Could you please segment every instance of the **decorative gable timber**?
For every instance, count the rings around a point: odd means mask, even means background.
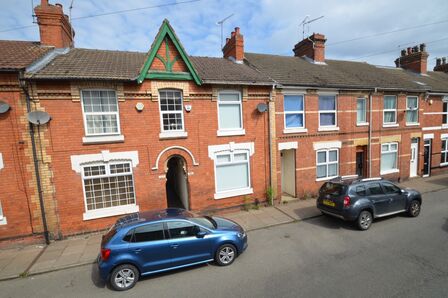
[[[202,83],[200,78],[174,31],[166,18],[163,22],[147,56],[147,58],[143,66],[137,79],[138,83],[142,83],[144,79],[176,80],[194,80],[197,85],[201,85]],[[183,72],[173,71],[173,66],[180,58],[186,66],[188,72]],[[161,62],[163,66],[164,70],[153,70],[151,67],[156,59]],[[170,51],[170,44],[172,44],[179,54],[174,57]],[[163,43],[165,46],[165,57],[159,54],[158,54]]]

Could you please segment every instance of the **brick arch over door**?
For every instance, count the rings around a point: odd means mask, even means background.
[[[199,164],[195,158],[191,151],[184,147],[180,146],[171,146],[162,150],[158,155],[155,164],[152,168],[152,170],[158,170],[159,166],[160,160],[165,153],[169,152],[168,156],[174,155],[178,154],[184,157],[185,161],[187,161],[187,159],[185,155],[189,156],[189,158],[194,166],[199,166]]]

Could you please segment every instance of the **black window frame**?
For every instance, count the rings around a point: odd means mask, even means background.
[[[145,224],[132,228],[132,236],[130,241],[129,242],[130,243],[137,243],[150,242],[167,240],[169,239],[167,236],[167,232],[165,223],[161,222],[157,222],[153,223],[149,223]],[[163,239],[154,240],[146,241],[141,241],[137,242],[136,239],[135,235],[136,229],[144,227],[150,225],[154,225],[156,224],[160,224],[162,225]],[[124,239],[124,237],[123,236],[123,241],[128,242],[126,241]],[[126,235],[127,235],[130,233],[128,232]]]

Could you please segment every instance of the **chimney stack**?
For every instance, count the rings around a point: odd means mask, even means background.
[[[426,51],[426,45],[422,43],[419,46],[409,47],[405,50],[401,50],[401,56],[395,60],[396,67],[400,67],[404,69],[410,70],[422,74],[427,74],[427,60],[429,55]]]
[[[293,50],[296,57],[301,57],[305,56],[311,59],[315,62],[320,63],[325,63],[325,44],[326,40],[324,34],[314,33],[312,35],[296,44]]]
[[[233,60],[238,63],[242,63],[244,58],[244,40],[243,36],[240,32],[240,28],[239,27],[235,27],[235,31],[231,32],[231,36],[230,38],[226,38],[226,43],[222,49],[224,58],[229,58]]]
[[[436,61],[436,65],[433,70],[435,71],[439,71],[443,72],[448,73],[448,64],[446,60],[446,57],[441,57],[443,58],[437,58]]]
[[[41,4],[35,7],[34,9],[39,27],[40,37],[40,41],[42,45],[53,46],[57,48],[65,48],[74,46],[74,32],[70,23],[68,16],[64,14],[62,4],[57,4],[53,5],[48,3],[48,0],[41,0]]]

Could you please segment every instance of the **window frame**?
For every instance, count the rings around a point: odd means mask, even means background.
[[[161,222],[150,222],[152,223],[148,223],[140,225],[131,229],[122,239],[122,241],[124,241],[128,243],[147,243],[161,241],[168,241],[170,238],[167,236],[169,235],[167,229],[166,231],[166,227],[165,223]],[[162,229],[163,239],[154,240],[146,241],[136,241],[136,233],[137,229],[142,228],[149,226],[153,226],[155,225],[161,225]],[[124,239],[132,230],[132,233],[131,238],[129,242],[125,241]]]
[[[92,219],[105,217],[129,213],[136,212],[138,211],[137,199],[135,185],[135,179],[133,171],[132,160],[116,160],[118,161],[105,162],[101,162],[101,161],[82,164],[81,167],[81,176],[83,192],[84,200],[84,220],[88,220]],[[87,199],[85,181],[87,179],[114,177],[124,176],[127,175],[132,175],[132,182],[134,202],[133,204],[120,205],[89,210],[87,206]],[[105,166],[105,174],[92,176],[85,176],[85,171],[84,171],[86,167],[93,167],[96,166]],[[110,167],[119,164],[129,164],[129,172],[116,174],[111,174]]]
[[[397,114],[398,106],[398,97],[395,95],[385,95],[383,98],[383,127],[398,126],[398,112]],[[395,108],[393,109],[385,109],[385,103],[386,97],[393,97],[395,100]],[[385,116],[386,112],[393,112],[394,114],[394,122],[385,122]]]
[[[221,90],[218,92],[217,105],[218,130],[217,133],[218,136],[243,135],[245,134],[243,114],[243,104],[242,95],[240,91],[236,90],[228,89],[230,90]],[[221,124],[220,107],[222,105],[235,105],[238,104],[240,108],[240,119],[241,121],[240,128],[221,128]],[[221,96],[221,94],[233,94],[231,95],[238,94],[239,102],[235,101],[222,101],[220,100]]]
[[[380,173],[381,175],[386,174],[395,173],[399,172],[399,143],[397,142],[389,142],[385,143],[381,143],[380,146]],[[391,153],[394,152],[396,153],[396,158],[394,168],[393,168],[389,170],[382,170],[381,166],[381,162],[383,157],[383,153]],[[395,150],[392,150],[391,148],[394,143],[397,147]],[[384,146],[387,145],[388,147],[387,151],[383,151],[383,146]]]
[[[318,130],[337,130],[338,128],[338,117],[337,113],[338,109],[338,94],[328,93],[322,93],[318,94]],[[334,98],[335,106],[335,110],[323,110],[321,111],[319,107],[319,102],[320,96],[333,96]],[[331,113],[335,115],[335,121],[334,125],[321,125],[321,114],[329,114]]]
[[[80,90],[81,102],[82,111],[83,115],[84,131],[86,137],[99,137],[116,136],[121,135],[120,115],[118,98],[116,90],[112,89],[82,89]],[[117,111],[115,112],[85,112],[84,99],[84,92],[88,92],[96,91],[100,91],[98,92],[104,91],[108,92],[110,91],[114,92],[117,105]],[[87,119],[87,115],[116,115],[117,123],[117,132],[115,133],[93,133],[93,134],[88,132]]]
[[[305,106],[305,94],[303,93],[288,93],[283,95],[283,109],[284,131],[285,133],[290,132],[294,132],[301,131],[305,132],[306,131]],[[286,111],[285,108],[285,98],[288,96],[300,96],[302,99],[302,106],[303,108],[301,112],[300,110],[294,111]],[[286,116],[289,115],[293,115],[296,114],[302,115],[303,122],[302,120],[303,124],[302,126],[287,127],[286,124]]]
[[[232,151],[230,150],[216,152],[214,157],[215,191],[215,199],[218,199],[241,195],[253,193],[251,181],[251,174],[250,157],[251,155],[249,150],[241,149],[237,149]],[[228,165],[243,164],[247,164],[248,172],[248,184],[246,187],[221,191],[218,190],[218,180],[217,169],[219,166]],[[230,154],[230,162],[218,163],[218,156],[225,156]],[[246,161],[236,161],[235,163],[234,156],[237,154],[246,154]]]
[[[339,159],[340,161],[339,154],[339,148],[325,148],[327,149],[322,149],[316,150],[316,177],[316,181],[320,181],[329,180],[335,178],[339,176]],[[326,176],[324,177],[318,177],[317,172],[317,167],[321,165],[326,165]],[[330,163],[331,164],[337,164],[336,170],[336,175],[332,176],[328,176],[328,171]],[[319,163],[318,160],[318,153],[320,152],[325,152],[326,154],[326,159],[325,163]],[[336,151],[336,155],[337,159],[338,160],[330,162],[329,159],[330,151]]]
[[[406,125],[408,126],[419,125],[419,96],[412,95],[406,97],[406,116],[405,114],[406,120]],[[417,115],[417,119],[416,122],[408,122],[407,116],[410,111],[415,111]],[[415,98],[417,103],[416,110],[411,110],[408,105],[409,99],[411,98]]]
[[[171,88],[164,88],[158,90],[159,101],[160,129],[161,133],[164,134],[173,134],[186,132],[185,126],[184,113],[184,105],[183,90]],[[179,111],[162,111],[161,107],[162,105],[161,100],[161,92],[165,92],[163,91],[178,92],[180,93],[181,103],[181,110]],[[164,128],[163,119],[163,115],[165,115],[166,114],[181,114],[182,128],[182,129],[169,130],[165,130]]]
[[[448,100],[443,99],[442,102],[442,126],[448,126]],[[445,117],[445,122],[444,120]]]
[[[443,146],[443,143],[445,143],[445,150],[443,150],[443,148],[442,146],[441,155],[441,159],[440,166],[448,166],[448,138],[442,138],[441,141],[442,142],[441,145]],[[446,161],[442,162],[442,159],[444,152],[445,154],[445,160]]]
[[[357,126],[369,125],[367,124],[369,124],[367,120],[367,98],[363,97],[358,97],[356,100],[356,122]],[[361,99],[364,103],[364,109],[365,107],[364,114],[364,121],[358,121],[358,112],[359,114],[358,105],[358,101],[360,101]]]

